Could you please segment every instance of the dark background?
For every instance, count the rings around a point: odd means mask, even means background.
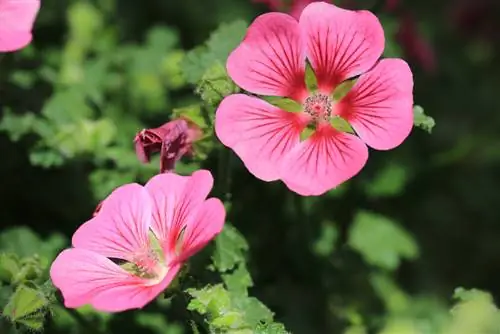
[[[340,333],[347,321],[330,305],[354,303],[370,329],[379,328],[388,311],[368,282],[374,269],[347,245],[349,227],[355,213],[362,209],[380,213],[397,221],[415,238],[421,252],[417,260],[404,262],[392,275],[399,286],[411,295],[427,295],[449,304],[454,289],[459,286],[484,289],[499,297],[500,255],[500,130],[500,68],[499,1],[446,1],[422,0],[418,1],[402,1],[395,11],[373,1],[351,1],[355,7],[374,9],[382,19],[390,42],[410,64],[415,76],[415,100],[437,123],[431,135],[417,127],[403,145],[390,152],[372,152],[367,167],[350,182],[342,195],[326,196],[316,200],[304,199],[292,194],[280,183],[267,184],[256,179],[245,170],[234,155],[231,160],[229,191],[234,204],[228,218],[250,242],[249,267],[256,286],[249,291],[276,313],[276,318],[294,333]],[[44,237],[58,231],[69,237],[78,225],[87,220],[98,201],[88,180],[89,174],[98,167],[85,154],[74,157],[59,166],[32,166],[28,153],[37,145],[38,136],[31,133],[14,143],[5,132],[0,135],[2,158],[0,166],[0,198],[4,204],[0,214],[2,229],[25,224]],[[265,5],[243,0],[182,1],[150,0],[120,0],[110,24],[117,25],[121,43],[140,42],[147,31],[156,24],[168,25],[179,32],[181,48],[190,49],[202,43],[220,23],[242,18],[248,21],[266,9]],[[30,89],[21,88],[7,81],[8,74],[20,68],[30,71],[45,61],[44,56],[26,59],[8,54],[1,62],[0,104],[18,113],[39,113],[47,97],[57,88],[41,79]],[[45,50],[62,48],[66,42],[66,2],[42,0],[42,9],[35,31],[34,47],[43,55]],[[399,194],[387,198],[373,198],[366,195],[365,185],[376,172],[391,162],[403,165],[409,177]],[[320,235],[320,223],[326,219],[334,221],[339,234],[333,254],[327,258],[318,256],[310,247]],[[147,333],[131,316],[119,315],[113,320],[112,332]],[[181,300],[166,312],[168,319],[184,326],[189,316]],[[171,100],[191,98],[193,86],[170,91]],[[219,166],[215,150],[203,165],[217,175]],[[158,114],[144,119],[144,126],[156,126],[164,116]],[[412,19],[416,29],[401,28]]]

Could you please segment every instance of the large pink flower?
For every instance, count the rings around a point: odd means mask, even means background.
[[[61,290],[66,307],[73,308],[88,304],[99,310],[113,312],[142,307],[152,300],[168,286],[179,270],[183,262],[203,247],[221,231],[225,217],[225,210],[221,201],[215,198],[205,199],[213,185],[213,178],[209,171],[196,171],[192,176],[180,176],[173,173],[160,174],[152,178],[144,187],[137,184],[130,184],[119,187],[103,202],[101,210],[94,218],[84,224],[75,232],[72,241],[74,247],[63,251],[56,259],[52,265],[50,273],[54,285]],[[124,262],[119,266],[116,260]]]
[[[9,52],[18,50],[28,45],[32,39],[32,30],[35,19],[40,7],[40,0],[0,0],[0,52]]]
[[[345,10],[323,2],[309,4],[303,11],[299,21],[286,14],[272,13],[261,15],[252,23],[243,41],[230,55],[227,64],[228,73],[239,86],[248,91],[257,94],[291,98],[302,105],[301,112],[290,112],[282,110],[259,98],[242,94],[230,95],[222,101],[216,113],[215,126],[216,133],[223,144],[233,149],[254,176],[266,181],[281,180],[292,190],[302,195],[320,195],[359,173],[369,157],[367,145],[375,149],[388,150],[400,145],[412,129],[413,80],[411,70],[402,59],[386,59],[379,61],[384,48],[384,34],[378,19],[370,12]],[[343,81],[360,76],[350,91],[341,100],[336,100],[332,93]],[[310,63],[316,77],[318,89],[310,92],[305,85],[306,58]],[[331,124],[341,118],[348,121],[357,135],[335,129]],[[313,131],[307,139],[301,139],[301,134]]]

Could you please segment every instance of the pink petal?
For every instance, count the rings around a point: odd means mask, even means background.
[[[210,172],[206,170],[200,170],[195,172],[190,176],[181,176],[171,173],[161,174],[152,178],[145,186],[153,199],[153,217],[152,228],[162,245],[167,256],[174,251],[177,239],[188,220],[195,216],[198,209],[202,204],[213,187],[213,178]]]
[[[260,179],[267,181],[279,180],[279,165],[286,154],[296,145],[300,142],[300,133],[305,127],[307,122],[301,114],[283,111],[261,99],[241,94],[236,94],[226,97],[220,104],[215,116],[215,130],[218,137],[224,145],[232,148],[241,159],[250,172]]]
[[[300,100],[304,98],[306,93],[305,82],[305,52],[298,24],[294,18],[286,14],[280,13],[268,13],[260,16],[251,24],[243,41],[230,55],[227,62],[227,71],[236,84],[244,89],[256,94],[280,96],[285,96]]]
[[[121,268],[105,257],[91,251],[80,249],[68,249],[59,254],[51,266],[50,275],[55,286],[60,289],[64,298],[65,307],[76,308],[88,304],[101,311],[114,312],[143,307],[158,295],[171,281],[179,270],[178,266],[171,268],[164,279],[156,285],[148,281],[132,275]]]
[[[226,215],[223,203],[218,198],[211,198],[206,200],[199,209],[194,219],[190,220],[183,235],[181,252],[179,260],[183,261],[193,255],[204,247],[222,231]]]
[[[384,48],[384,32],[379,20],[371,13],[367,11],[355,11],[345,10],[324,2],[318,2],[308,5],[304,10],[300,18],[300,24],[307,46],[307,56],[315,72],[320,90],[328,94],[340,83],[346,79],[356,76],[370,69],[381,56]]]
[[[137,184],[129,184],[120,187],[113,191],[103,202],[102,207],[97,215],[78,229],[73,236],[72,242],[74,247],[93,251],[107,257],[118,258],[133,261],[134,252],[147,249],[149,245],[148,233],[151,221],[152,203],[148,193],[143,187]]]
[[[11,52],[23,48],[31,42],[32,38],[31,32],[35,19],[40,7],[40,0],[0,0],[0,52]]]
[[[328,124],[324,124],[319,127],[316,132],[306,140],[302,142],[287,155],[282,167],[282,179],[287,186],[293,191],[303,196],[314,195],[320,195],[337,186],[354,176],[362,169],[366,162],[368,157],[368,150],[365,144],[357,137],[347,133],[339,132]]]
[[[413,102],[413,79],[411,71],[406,62],[400,59],[384,59],[373,69],[360,77],[352,89],[338,105],[341,115],[348,120],[358,135],[365,143],[373,148],[381,150],[391,149],[401,144],[408,136],[413,126],[413,114],[412,110]]]

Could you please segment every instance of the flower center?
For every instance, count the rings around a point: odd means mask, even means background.
[[[304,111],[312,116],[316,120],[323,120],[328,121],[332,115],[333,103],[332,98],[327,95],[319,93],[315,93],[307,98],[304,103]]]
[[[164,278],[168,270],[164,260],[163,252],[160,246],[155,244],[156,238],[150,238],[151,244],[148,248],[141,251],[136,252],[132,258],[132,262],[127,262],[121,265],[121,267],[130,273],[138,277],[146,279],[152,284],[156,284]]]

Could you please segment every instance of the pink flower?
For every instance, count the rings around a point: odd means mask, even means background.
[[[101,311],[114,312],[143,307],[164,290],[171,282],[184,262],[191,256],[201,249],[221,231],[225,217],[225,210],[221,201],[215,198],[205,199],[213,185],[213,179],[209,171],[202,170],[196,172],[191,176],[180,176],[173,173],[160,174],[152,178],[144,187],[137,184],[128,184],[118,188],[105,200],[98,214],[79,228],[73,236],[72,243],[74,248],[67,249],[60,253],[52,265],[50,273],[54,285],[62,291],[65,307],[74,308],[89,304]],[[111,259],[117,259],[126,263],[119,265]]]
[[[345,10],[323,2],[307,5],[298,21],[288,15],[280,13],[269,13],[260,16],[252,23],[242,43],[230,55],[227,64],[228,73],[239,86],[248,91],[257,94],[292,98],[302,105],[301,112],[287,112],[259,98],[242,94],[230,95],[222,101],[216,113],[215,126],[216,133],[223,144],[233,149],[252,174],[265,181],[281,180],[292,190],[302,195],[321,195],[357,174],[366,163],[368,156],[368,146],[380,150],[388,150],[400,145],[412,129],[413,80],[411,70],[402,59],[386,59],[378,61],[384,49],[384,34],[378,19],[370,12]],[[331,94],[343,81],[360,75],[356,83],[344,98],[337,100]],[[308,92],[305,82],[306,59],[308,59],[316,75],[318,91]],[[338,121],[340,117],[348,121],[358,136],[340,131],[331,126],[331,121]],[[313,132],[307,139],[301,141],[301,135],[312,128]]]
[[[192,143],[200,138],[202,135],[201,129],[193,122],[187,118],[179,118],[166,123],[157,128],[151,129],[143,129],[134,138],[136,153],[140,161],[144,163],[148,163],[152,154],[156,152],[160,152],[160,172],[172,171],[175,167],[175,163],[185,155],[192,154]]]
[[[31,32],[35,19],[40,7],[40,0],[0,0],[0,52],[9,52],[21,49],[28,45],[32,39],[32,34]]]

